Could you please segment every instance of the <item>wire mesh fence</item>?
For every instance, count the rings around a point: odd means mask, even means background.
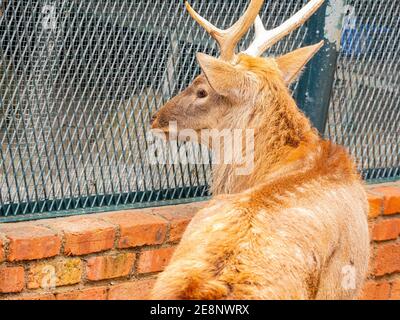
[[[360,169],[366,179],[371,180],[400,177],[400,32],[400,1],[382,1],[348,0],[346,4],[341,43],[341,50],[337,65],[329,112],[329,118],[327,126],[327,135],[335,142],[347,146],[358,161]]]
[[[147,136],[150,116],[172,96],[187,86],[199,72],[195,56],[196,51],[217,54],[217,46],[184,10],[182,2],[159,0],[150,1],[70,0],[0,0],[0,163],[0,217],[53,215],[94,208],[100,210],[114,206],[159,204],[162,200],[181,200],[208,195],[207,187],[211,181],[210,164],[195,165],[185,164],[155,165],[148,162],[145,155],[149,142]],[[399,36],[397,32],[399,17],[397,1],[349,1],[349,12],[343,32],[342,45],[331,103],[327,133],[332,139],[347,146],[360,162],[360,170],[365,170],[367,179],[399,176],[399,63]],[[192,0],[192,5],[203,15],[223,28],[239,18],[248,0]],[[264,5],[262,15],[267,27],[276,26],[301,8],[308,0],[268,1]],[[287,52],[304,44],[309,31],[307,23],[273,48],[271,54]],[[253,36],[250,32],[240,45],[245,46]],[[179,148],[188,152],[189,145],[179,144]],[[378,16],[374,10],[386,13]]]

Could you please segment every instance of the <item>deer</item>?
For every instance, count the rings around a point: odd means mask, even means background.
[[[151,120],[151,129],[164,131],[171,140],[168,124],[173,121],[178,131],[190,128],[198,132],[207,129],[239,129],[252,128],[254,135],[254,147],[251,151],[254,158],[254,166],[250,173],[243,175],[236,174],[236,164],[216,164],[212,169],[211,201],[196,213],[184,233],[166,268],[159,274],[150,299],[165,300],[262,300],[289,299],[310,300],[333,299],[358,299],[367,274],[369,255],[369,234],[367,220],[368,204],[364,184],[357,171],[355,162],[345,148],[323,138],[296,104],[289,88],[312,58],[324,46],[323,42],[301,48],[277,57],[263,57],[264,52],[310,18],[322,4],[324,0],[312,0],[285,22],[272,30],[266,30],[259,15],[264,0],[252,0],[236,24],[225,30],[220,29],[201,16],[186,2],[188,12],[219,44],[220,54],[218,58],[202,53],[195,55],[202,71],[186,89],[171,99],[155,113]],[[254,23],[256,36],[245,51],[236,53],[236,45]]]

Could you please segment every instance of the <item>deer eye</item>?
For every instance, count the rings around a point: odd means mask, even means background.
[[[201,89],[196,92],[198,93],[196,93],[198,98],[203,98],[207,97],[207,92],[203,89]]]

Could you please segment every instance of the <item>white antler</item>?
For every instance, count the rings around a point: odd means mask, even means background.
[[[318,9],[324,2],[324,0],[311,0],[310,2],[294,15],[277,28],[270,30],[265,29],[261,20],[258,15],[255,21],[255,37],[253,41],[247,50],[242,53],[244,53],[253,56],[261,56],[265,51],[287,35],[291,32],[299,27],[307,21]]]
[[[244,35],[249,29],[255,20],[255,19],[262,7],[264,0],[252,0],[250,4],[245,12],[241,18],[233,25],[229,28],[225,30],[220,29],[216,27],[208,21],[202,17],[191,7],[187,1],[185,3],[187,9],[191,16],[195,20],[217,41],[220,47],[221,55],[221,59],[229,61],[233,61],[235,56],[235,49],[237,44]]]

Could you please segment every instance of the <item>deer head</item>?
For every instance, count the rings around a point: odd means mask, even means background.
[[[280,26],[272,30],[266,30],[258,15],[264,0],[252,0],[242,17],[232,26],[226,30],[221,30],[202,17],[186,2],[186,7],[190,14],[218,43],[220,47],[220,57],[216,58],[201,53],[197,53],[197,59],[202,71],[189,87],[166,103],[152,118],[152,129],[160,129],[167,133],[170,122],[176,122],[178,131],[191,128],[197,131],[204,129],[242,128],[250,126],[257,127],[259,119],[273,118],[273,113],[283,113],[280,109],[292,99],[287,86],[297,78],[305,65],[323,45],[323,42],[308,47],[302,48],[277,58],[261,58],[260,56],[269,48],[302,24],[320,7],[324,0],[312,0],[302,9]],[[255,37],[249,48],[243,52],[236,54],[235,49],[237,44],[254,22],[255,26]]]

